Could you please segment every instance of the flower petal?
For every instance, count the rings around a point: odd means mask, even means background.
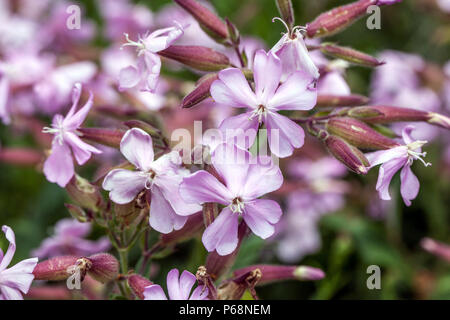
[[[79,165],[82,165],[88,161],[91,156],[91,153],[99,154],[103,152],[102,151],[88,144],[81,140],[78,136],[71,132],[65,132],[64,136],[64,140],[70,145],[75,158]]]
[[[258,50],[255,55],[253,68],[255,84],[255,91],[259,102],[266,105],[269,99],[271,99],[275,92],[279,84],[281,78],[282,70],[282,65],[280,60],[274,53],[270,51],[266,53],[264,50]]]
[[[144,294],[144,300],[167,300],[167,298],[161,286],[157,285],[150,285],[144,289],[143,296]]]
[[[129,203],[134,200],[138,193],[144,189],[147,178],[143,176],[138,172],[122,169],[114,169],[109,172],[105,178],[102,185],[103,189],[110,191],[109,196],[112,201],[118,204],[125,204]]]
[[[248,112],[242,114],[224,119],[219,128],[221,130],[223,137],[223,141],[226,141],[228,143],[235,144],[240,147],[246,149],[250,148],[253,144],[256,137],[259,124],[257,116],[252,118],[253,112]]]
[[[211,225],[208,226],[204,232],[202,237],[202,241],[204,245],[208,252],[216,250],[219,255],[227,255],[233,252],[237,248],[238,242],[238,214],[233,213],[229,207],[225,207]]]
[[[380,164],[391,161],[397,158],[407,157],[407,147],[405,146],[399,146],[387,150],[383,150],[367,153],[365,155],[370,164],[371,168]]]
[[[23,300],[22,294],[21,294],[19,290],[6,286],[0,285],[0,291],[5,299],[8,300]]]
[[[283,176],[278,166],[273,164],[270,157],[265,157],[265,159],[258,158],[258,164],[251,164],[248,171],[243,188],[243,196],[244,200],[252,200],[260,197],[267,193],[274,191],[280,188],[283,183]],[[265,183],[261,183],[262,180]]]
[[[141,75],[137,68],[133,66],[128,66],[128,67],[121,69],[119,73],[119,88],[118,86],[119,91],[124,91],[124,90],[132,88],[138,85],[141,79]]]
[[[28,291],[35,276],[32,273],[37,264],[38,260],[37,258],[31,258],[22,261],[18,263],[12,267],[1,272],[0,281],[0,286],[5,286],[19,290],[26,294]]]
[[[92,92],[89,92],[89,97],[85,105],[76,112],[74,112],[72,116],[68,114],[65,118],[63,122],[63,126],[67,129],[70,130],[74,130],[79,127],[81,126],[88,114],[93,105],[93,96]],[[77,101],[78,102],[79,101],[75,99],[75,101]],[[81,86],[80,89],[81,91]]]
[[[151,169],[151,165],[154,158],[154,154],[152,140],[151,136],[141,129],[137,128],[132,128],[125,133],[121,141],[120,146],[120,150],[127,160],[133,164],[137,168],[142,171],[147,171]]]
[[[183,27],[177,22],[176,25],[172,27],[165,28],[157,30],[152,33],[146,38],[144,40],[144,44],[146,49],[154,53],[166,49],[175,41],[183,35],[184,33]]]
[[[379,193],[380,198],[383,200],[391,200],[389,192],[389,186],[392,179],[395,174],[406,162],[408,158],[396,158],[396,159],[386,162],[381,166],[379,170],[379,174],[377,182],[376,189]]]
[[[270,112],[266,118],[267,131],[270,149],[272,153],[281,158],[284,158],[292,155],[294,148],[300,148],[304,143],[304,132],[302,128],[290,119],[275,112]]]
[[[282,211],[278,203],[272,200],[263,199],[259,199],[251,202],[245,203],[244,212],[243,217],[247,225],[252,231],[255,234],[263,239],[266,239],[274,234],[274,225],[281,219]]]
[[[412,200],[416,198],[418,194],[420,186],[420,183],[418,179],[414,174],[411,169],[411,165],[407,164],[402,168],[400,175],[401,183],[401,187],[400,189],[402,197],[404,201],[405,205],[410,206]]]
[[[209,292],[208,288],[199,286],[196,288],[195,288],[192,294],[189,299],[190,300],[208,300],[208,296]]]
[[[147,91],[153,93],[155,93],[158,84],[161,67],[161,60],[158,55],[147,52],[145,52],[143,56],[138,60],[138,68],[144,71],[143,73],[145,77],[142,82],[140,88],[141,91]]]
[[[201,204],[209,202],[216,202],[227,206],[232,201],[232,196],[227,188],[212,175],[204,170],[200,170],[187,177],[184,177],[179,189],[181,197],[187,202]]]
[[[171,300],[188,300],[192,288],[196,281],[196,277],[191,273],[185,270],[179,279],[179,271],[176,269],[172,269],[167,276],[167,283],[168,293]]]
[[[74,166],[72,158],[70,149],[68,145],[64,143],[60,144],[57,138],[54,138],[52,145],[52,150],[50,156],[46,160],[44,164],[43,171],[48,181],[56,183],[60,186],[64,188],[68,183],[74,174]]]
[[[178,230],[183,227],[187,220],[187,216],[181,216],[176,214],[174,210],[161,191],[160,188],[154,185],[151,190],[152,196],[151,194],[150,215],[149,222],[151,227],[159,232],[166,234],[171,232],[174,230]]]
[[[2,230],[5,235],[6,239],[9,241],[9,245],[8,249],[6,253],[3,257],[0,263],[0,272],[6,269],[10,263],[15,253],[16,249],[15,235],[13,231],[9,226],[3,225]]]

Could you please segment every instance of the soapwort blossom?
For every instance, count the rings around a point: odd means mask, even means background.
[[[8,266],[11,262],[16,250],[15,236],[13,230],[7,226],[2,226],[2,230],[9,242],[9,246],[7,252],[4,254],[0,248],[0,300],[23,300],[22,293],[26,294],[28,291],[34,278],[33,271],[37,264],[39,258],[32,258],[24,260],[7,269]]]
[[[430,166],[432,163],[425,162],[422,157],[426,156],[426,152],[422,152],[421,147],[428,141],[414,140],[411,134],[414,128],[413,126],[406,126],[402,132],[402,137],[405,144],[391,149],[378,151],[366,154],[372,168],[373,167],[382,164],[380,168],[376,189],[379,193],[380,198],[384,200],[390,200],[389,187],[391,181],[396,172],[401,169],[400,175],[401,183],[400,192],[405,204],[411,206],[411,200],[415,199],[418,194],[420,186],[420,182],[411,170],[411,166],[414,160],[419,160],[426,166]]]
[[[119,75],[119,90],[123,91],[132,88],[137,87],[142,91],[154,92],[157,86],[161,67],[161,60],[157,53],[158,52],[168,48],[176,40],[184,34],[183,26],[175,21],[175,26],[157,30],[143,38],[139,38],[137,42],[130,40],[128,34],[125,34],[127,42],[122,46],[133,46],[137,48],[138,56],[137,65],[135,66],[131,65],[122,69]]]
[[[144,131],[138,128],[134,128],[127,131],[123,137],[120,144],[120,150],[127,160],[136,167],[135,171],[123,169],[114,169],[108,173],[103,182],[103,189],[110,191],[109,196],[112,201],[119,204],[127,204],[134,200],[139,193],[144,190],[149,190],[151,193],[150,216],[149,222],[151,227],[162,233],[168,233],[182,228],[186,222],[187,216],[195,213],[201,211],[201,206],[194,204],[188,204],[181,198],[178,189],[183,177],[188,175],[189,171],[181,166],[181,157],[176,151],[166,154],[155,160],[154,155],[152,137]]]
[[[72,106],[65,118],[61,114],[56,114],[53,118],[52,127],[45,127],[42,132],[54,134],[52,145],[51,153],[45,162],[43,170],[48,181],[57,183],[60,187],[65,187],[74,174],[74,166],[72,158],[72,152],[79,165],[82,165],[90,159],[92,153],[97,154],[101,154],[100,150],[82,141],[79,137],[77,130],[85,119],[93,104],[93,96],[91,92],[89,98],[83,107],[76,111],[77,106],[79,102],[82,88],[81,84],[77,83],[74,87],[72,97]]]
[[[199,286],[193,290],[191,295],[191,291],[196,281],[195,275],[187,271],[183,271],[180,278],[178,269],[172,269],[167,276],[167,288],[170,301],[171,300],[208,300],[208,288]],[[160,285],[152,284],[144,289],[143,296],[144,294],[144,300],[167,300],[167,297],[164,292]]]
[[[216,250],[219,255],[228,255],[236,249],[238,242],[238,228],[239,216],[243,219],[252,232],[264,239],[270,237],[274,232],[274,226],[280,219],[282,212],[278,203],[272,200],[258,198],[279,188],[283,182],[283,177],[278,166],[274,165],[269,157],[262,157],[254,158],[249,152],[231,144],[224,143],[218,146],[211,155],[211,163],[218,175],[219,179],[207,171],[201,170],[183,179],[180,188],[181,196],[189,203],[206,203],[215,202],[225,206],[214,221],[206,229],[202,237],[203,244],[209,252]]]
[[[237,108],[248,108],[247,112],[224,120],[219,127],[222,131],[242,129],[249,138],[250,145],[254,142],[258,128],[262,123],[266,124],[270,150],[278,157],[289,157],[293,152],[294,148],[300,148],[304,142],[304,131],[300,126],[277,112],[284,110],[309,110],[313,108],[317,99],[317,91],[313,85],[313,79],[307,74],[301,71],[295,71],[287,78],[285,82],[279,85],[282,74],[282,62],[273,52],[260,50],[255,54],[254,67],[255,92],[253,92],[242,71],[236,68],[228,68],[219,72],[218,79],[213,82],[210,89],[211,95],[215,102]]]

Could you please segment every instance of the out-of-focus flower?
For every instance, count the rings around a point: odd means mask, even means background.
[[[123,169],[115,169],[109,172],[105,178],[103,184],[104,189],[110,191],[109,195],[112,201],[119,204],[126,204],[131,202],[141,191],[146,189],[151,192],[150,217],[150,225],[156,230],[162,233],[169,233],[174,230],[178,230],[182,228],[186,222],[187,216],[196,213],[202,209],[199,205],[186,203],[180,196],[178,188],[184,176],[188,175],[189,171],[181,167],[181,159],[180,154],[174,151],[159,158],[154,161],[154,155],[152,137],[141,129],[134,128],[127,131],[123,137],[120,146],[121,153],[138,169],[134,171]]]
[[[317,91],[312,85],[312,77],[300,71],[293,72],[286,81],[279,86],[282,73],[282,65],[280,59],[272,52],[267,53],[260,49],[255,56],[254,66],[255,92],[252,91],[242,71],[236,68],[229,68],[219,72],[219,78],[211,86],[211,95],[216,102],[238,108],[247,108],[251,111],[224,120],[220,126],[221,131],[241,129],[248,135],[250,146],[254,142],[259,125],[265,122],[268,132],[268,138],[271,151],[278,157],[285,157],[290,156],[295,148],[300,148],[304,142],[304,133],[301,127],[286,117],[279,114],[278,111],[285,110],[308,110],[314,107],[317,97]]]
[[[430,238],[423,238],[421,242],[421,246],[427,251],[449,262],[450,262],[450,246],[446,244],[442,243]]]
[[[62,219],[55,226],[55,234],[42,242],[39,248],[35,249],[31,254],[41,259],[61,255],[85,256],[100,252],[107,251],[111,245],[106,236],[96,241],[82,239],[89,234],[91,230],[91,223],[81,223],[73,219]]]
[[[119,77],[119,90],[125,90],[136,87],[143,91],[147,91],[154,92],[158,82],[161,65],[161,59],[156,53],[167,48],[176,40],[183,35],[184,29],[178,22],[176,25],[172,27],[157,30],[142,39],[141,37],[137,42],[130,40],[127,34],[125,34],[127,42],[122,46],[134,46],[137,48],[138,56],[137,65],[135,66],[131,65],[121,70]]]
[[[32,273],[38,262],[38,258],[32,258],[24,260],[7,269],[7,268],[11,262],[16,250],[15,236],[13,230],[5,225],[1,228],[9,242],[9,246],[7,251],[4,255],[2,250],[0,248],[0,300],[23,300],[22,293],[26,294],[28,291],[34,278]]]
[[[186,270],[182,272],[181,277],[179,275],[179,271],[176,269],[172,269],[167,276],[167,288],[170,301],[171,300],[208,300],[208,288],[204,288],[199,286],[191,293],[191,291],[196,282],[196,276]],[[153,284],[146,287],[143,292],[144,300],[167,300],[167,297],[160,285]]]
[[[385,150],[365,154],[372,167],[382,164],[380,168],[376,189],[379,193],[380,198],[384,200],[390,200],[389,187],[391,181],[394,175],[398,170],[402,169],[400,174],[401,184],[400,191],[405,204],[410,207],[412,201],[417,195],[419,191],[420,185],[419,181],[412,171],[411,166],[414,160],[420,160],[426,167],[432,164],[426,162],[421,158],[426,156],[426,152],[422,152],[421,147],[428,141],[415,140],[411,137],[411,133],[414,128],[413,126],[407,126],[402,133],[404,145]]]
[[[258,198],[279,188],[283,182],[283,177],[279,168],[273,164],[269,157],[263,157],[253,158],[249,152],[234,145],[224,143],[218,146],[211,155],[212,165],[222,180],[222,183],[213,175],[203,170],[199,171],[183,179],[180,189],[181,196],[189,203],[202,203],[215,202],[226,206],[212,224],[207,227],[202,238],[203,243],[209,252],[216,250],[219,255],[227,255],[234,251],[238,243],[238,222],[240,215],[250,229],[258,236],[265,239],[271,236],[274,232],[274,226],[280,219],[282,212],[280,206],[275,201]],[[263,178],[265,183],[260,183]]]
[[[57,183],[60,187],[65,187],[74,174],[74,166],[72,158],[72,152],[78,164],[82,165],[88,161],[92,153],[97,154],[101,153],[100,150],[84,142],[78,137],[77,130],[85,119],[93,104],[93,97],[92,93],[84,106],[76,112],[76,110],[81,94],[82,86],[78,83],[74,85],[72,100],[73,104],[65,118],[59,114],[55,115],[53,119],[51,128],[47,127],[43,129],[44,132],[56,135],[53,140],[51,153],[45,162],[43,170],[48,181]]]
[[[319,71],[309,54],[304,41],[304,37],[299,29],[297,28],[290,33],[287,26],[288,32],[282,36],[282,37],[278,42],[270,51],[274,53],[281,59],[283,68],[283,77],[285,78],[295,71],[302,71],[315,79],[319,79]]]

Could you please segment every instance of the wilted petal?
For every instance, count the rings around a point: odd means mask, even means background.
[[[134,166],[142,171],[147,171],[151,169],[151,165],[154,158],[154,154],[152,140],[151,136],[141,129],[137,128],[132,128],[125,133],[121,141],[120,146],[120,150],[127,160],[133,164]]]
[[[216,250],[219,255],[227,255],[231,253],[236,249],[238,242],[238,214],[233,213],[230,208],[226,207],[221,212],[211,225],[208,226],[204,232],[202,237],[202,241],[204,245],[208,252]]]
[[[413,173],[409,164],[406,164],[401,171],[400,175],[401,183],[401,187],[400,189],[402,197],[404,201],[405,205],[410,206],[412,200],[416,198],[418,194],[420,186],[420,183],[417,177]]]
[[[249,107],[254,109],[257,105],[256,98],[242,72],[236,68],[229,68],[219,72],[218,77],[220,79],[213,82],[210,89],[211,95],[215,102],[227,105],[231,107],[242,108]]]
[[[183,178],[183,181],[180,186],[180,196],[187,202],[201,204],[209,202],[216,202],[225,205],[229,204],[232,200],[232,196],[227,188],[212,175],[204,170],[196,172],[189,176]]]
[[[281,158],[284,158],[292,155],[294,148],[300,148],[304,143],[304,132],[302,128],[290,119],[275,112],[270,112],[266,118],[266,122],[269,146],[272,153]]]
[[[247,225],[252,231],[255,234],[263,239],[266,239],[274,234],[274,225],[281,219],[282,211],[278,203],[272,200],[259,199],[244,204],[245,205],[243,217]]]
[[[144,294],[144,300],[167,300],[167,298],[161,286],[157,285],[150,285],[144,289],[143,296]]]
[[[131,202],[138,194],[138,193],[144,189],[147,178],[138,172],[122,169],[114,169],[108,173],[104,180],[102,185],[104,190],[110,191],[109,196],[112,201],[118,204],[126,204]]]
[[[43,171],[48,181],[56,183],[61,187],[65,187],[73,176],[74,174],[74,166],[69,146],[65,143],[61,144],[59,143],[58,138],[54,138],[52,145],[52,150],[50,156],[46,160],[44,164]]]
[[[397,158],[385,163],[380,167],[379,172],[378,180],[377,182],[376,189],[379,193],[381,200],[390,200],[391,198],[389,192],[389,186],[392,179],[396,172],[404,165],[407,160],[406,158]]]
[[[256,95],[259,102],[265,105],[269,99],[273,96],[279,84],[281,77],[282,67],[280,59],[276,55],[270,51],[267,53],[263,50],[258,50],[255,55],[253,71],[254,72],[255,88]]]
[[[157,231],[166,234],[171,232],[174,230],[178,230],[182,228],[187,221],[187,217],[183,216],[177,215],[174,210],[161,191],[158,186],[154,186],[151,190],[152,196],[151,195],[150,213],[150,217],[149,222],[151,227]]]

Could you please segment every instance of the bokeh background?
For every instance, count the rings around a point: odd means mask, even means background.
[[[257,289],[261,299],[450,299],[450,265],[422,249],[419,243],[423,237],[430,237],[450,244],[450,166],[442,160],[443,146],[439,139],[427,148],[429,161],[433,163],[432,167],[426,168],[416,164],[415,171],[421,182],[420,194],[410,207],[405,207],[398,194],[399,178],[394,178],[393,199],[389,206],[383,209],[383,216],[377,218],[369,214],[367,196],[368,191],[375,195],[374,188],[377,176],[377,169],[362,179],[349,174],[355,188],[343,209],[323,217],[319,224],[322,243],[321,249],[317,253],[306,256],[296,263],[321,267],[327,274],[326,279],[316,282],[288,282],[270,285]],[[382,9],[381,30],[367,30],[364,18],[330,40],[374,55],[387,49],[419,54],[426,60],[441,66],[450,59],[450,15],[438,9],[432,1],[420,0],[404,0],[402,3]],[[0,163],[0,225],[6,224],[14,228],[18,245],[15,261],[29,257],[30,250],[39,246],[42,240],[52,232],[52,226],[60,219],[69,216],[64,206],[69,200],[64,190],[46,181],[44,176],[33,168],[20,167]],[[244,35],[251,35],[262,39],[269,48],[279,39],[282,26],[271,22],[272,17],[278,15],[274,0],[211,0],[220,16],[230,18]],[[159,271],[155,276],[155,282],[163,283],[168,270],[174,267],[195,270],[197,266],[203,264],[206,253],[199,240],[193,240],[180,246],[176,253],[157,262]],[[264,242],[254,236],[244,243],[235,267],[256,263],[279,263],[272,249],[273,244]],[[297,24],[305,24],[324,10],[349,2],[320,0],[311,1],[293,0]],[[346,78],[354,93],[369,95],[369,86],[372,70],[357,67],[348,69]],[[0,142],[6,146],[34,146],[32,136],[13,131],[10,127],[0,125]],[[380,265],[382,272],[382,290],[368,290],[366,286],[366,268],[371,264]],[[96,22],[101,30],[103,23],[97,7],[100,1],[81,0],[86,17]],[[135,1],[156,12],[172,2],[167,0]],[[199,76],[188,71],[173,72],[169,73],[192,82]],[[107,42],[98,35],[94,45],[107,46]],[[88,166],[81,171],[87,177],[92,168]],[[99,229],[91,234],[94,239],[100,235]],[[6,243],[1,236],[0,245],[4,248]],[[137,261],[137,250],[130,261]],[[450,133],[441,130],[443,136]]]

